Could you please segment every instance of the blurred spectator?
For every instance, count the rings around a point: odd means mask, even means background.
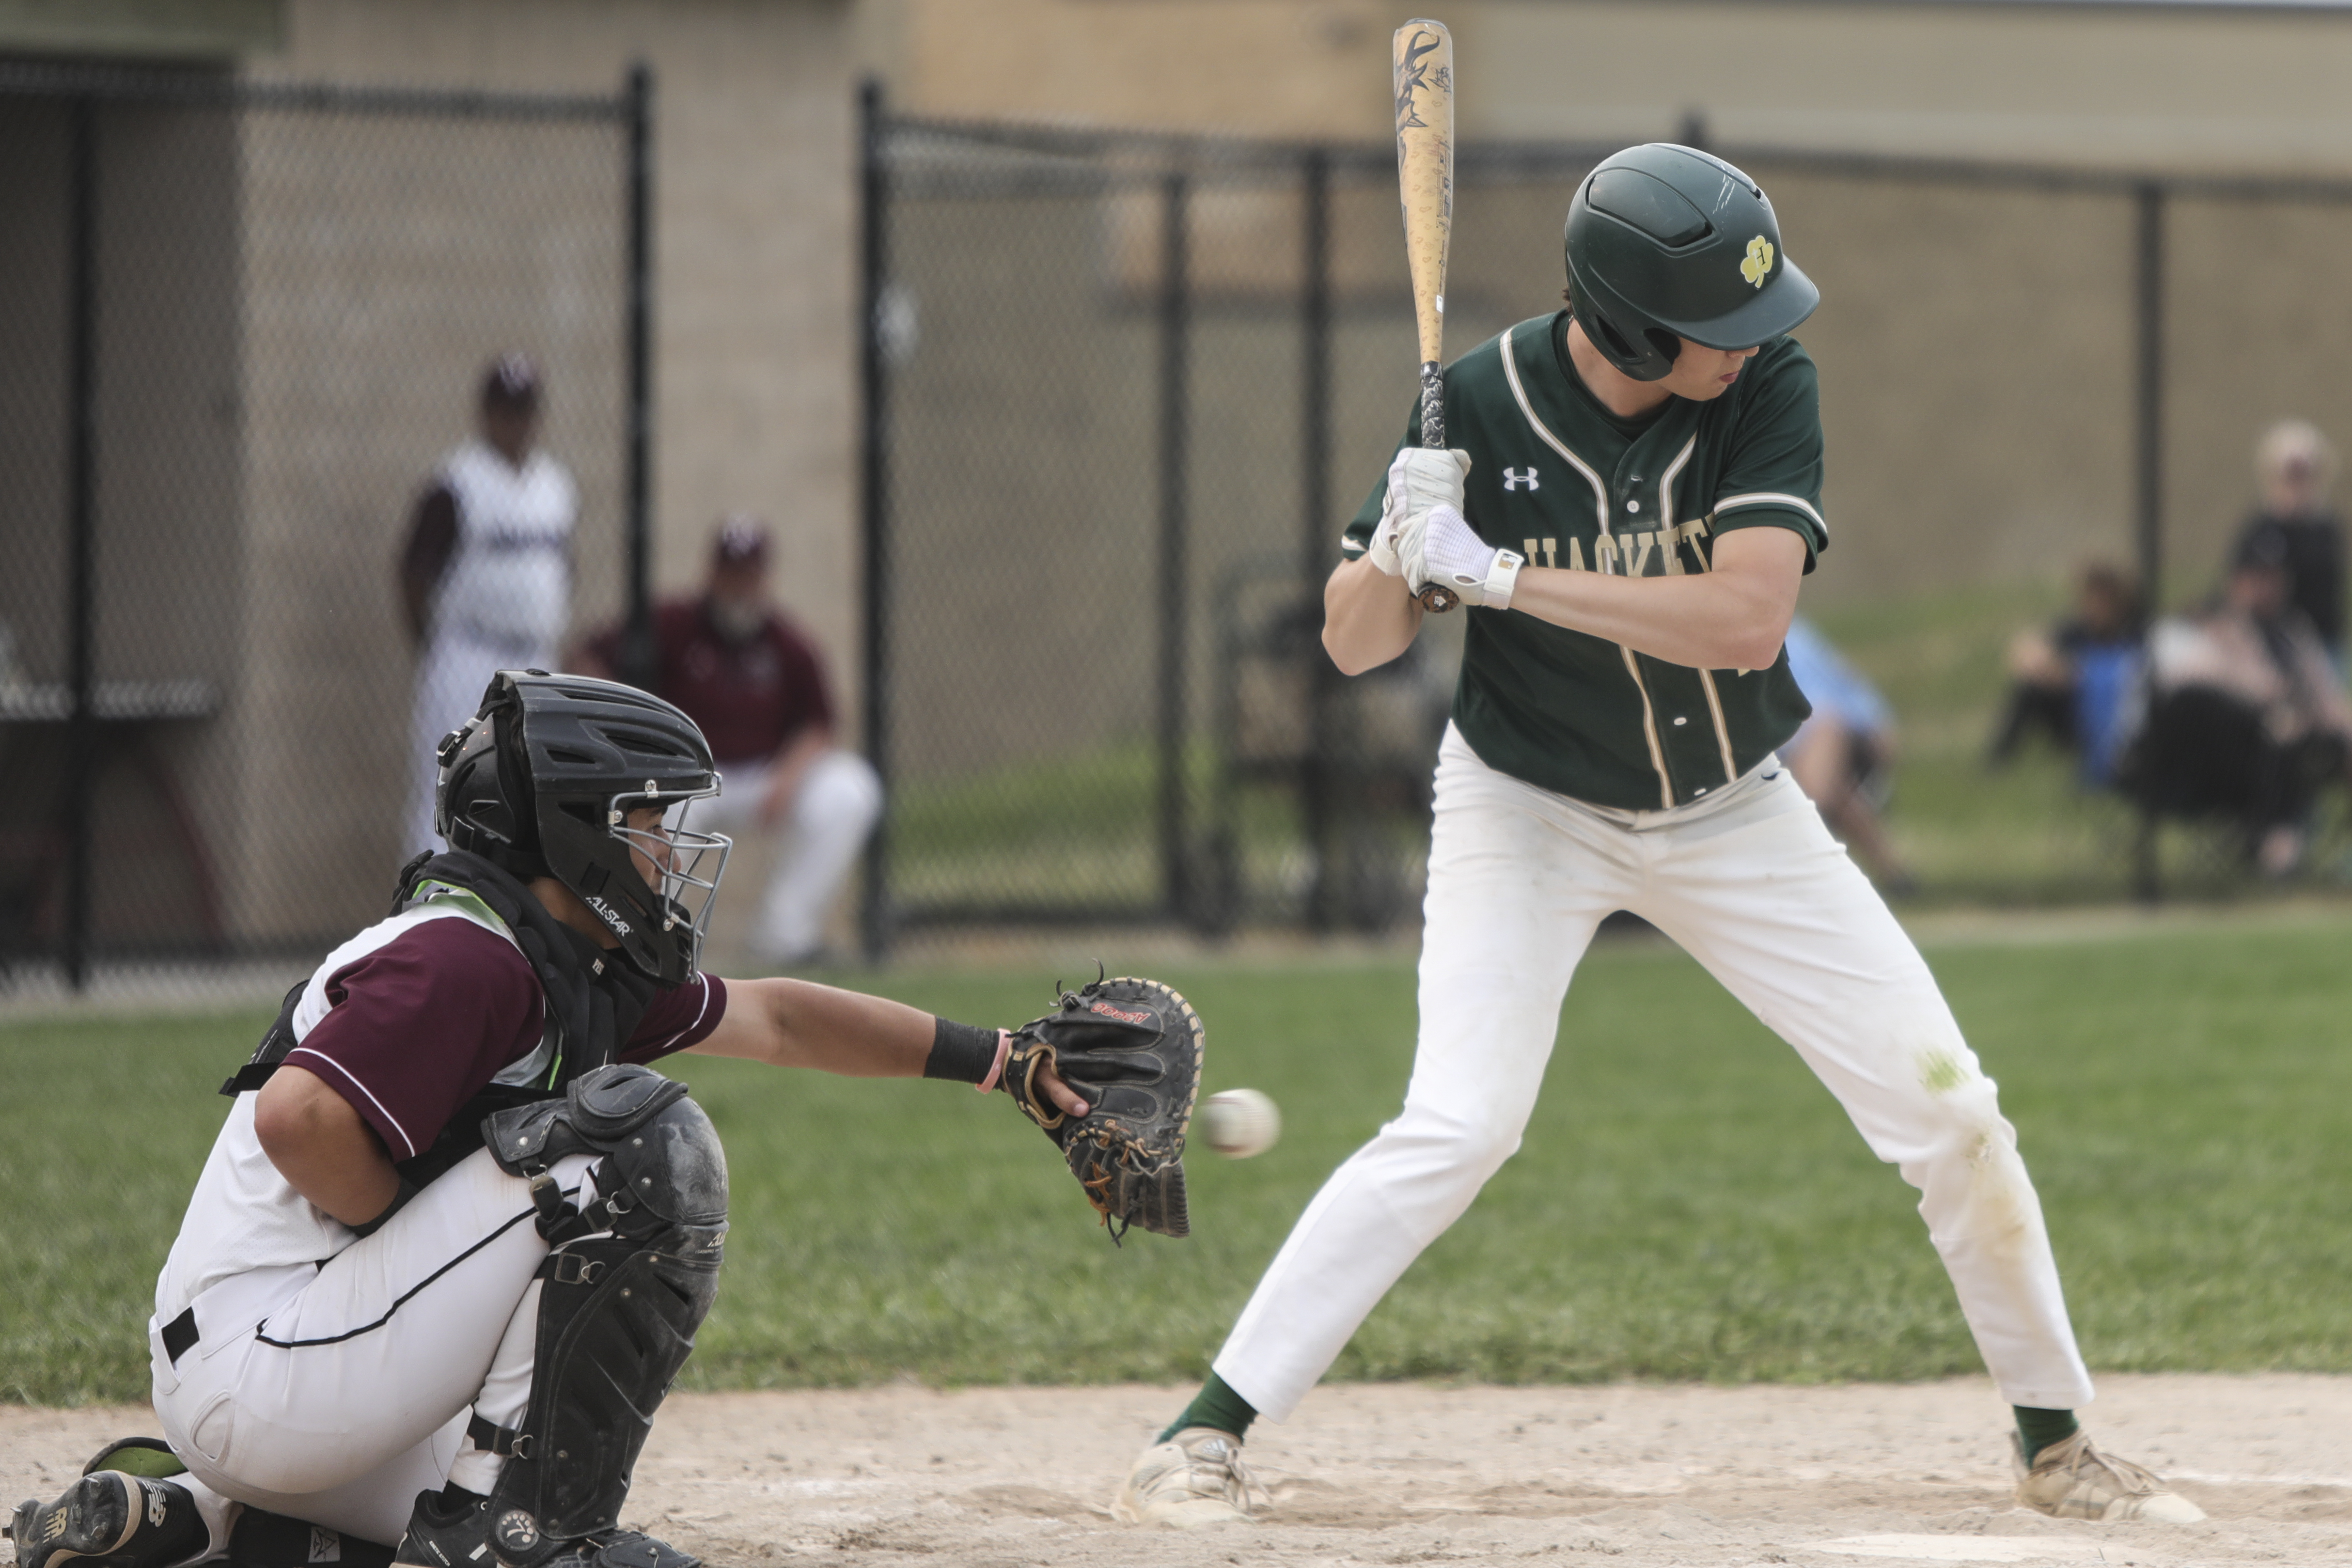
[[[2226,815],[2242,824],[2248,855],[2266,876],[2291,874],[2303,859],[2312,806],[2329,779],[2344,774],[2352,753],[2352,710],[2310,620],[2292,602],[2285,540],[2277,531],[2253,530],[2244,536],[2223,590],[2212,606],[2196,615],[2164,618],[2152,630],[2148,640],[2149,683],[2145,718],[2119,771],[2125,789],[2152,809],[2177,816]]]
[[[823,952],[825,918],[839,889],[882,810],[880,780],[863,757],[835,746],[833,707],[818,656],[806,637],[780,613],[769,592],[770,533],[762,521],[740,516],[724,520],[715,537],[707,583],[700,595],[660,604],[654,614],[655,692],[685,710],[707,735],[724,778],[723,793],[696,806],[697,826],[738,833],[755,827],[779,831],[775,860],[752,941],[761,957],[780,966],[806,962]],[[579,662],[591,673],[608,674],[621,662],[625,630],[616,626],[592,638]]]
[[[1885,836],[1879,816],[1889,795],[1896,748],[1892,711],[1876,689],[1802,616],[1792,619],[1785,641],[1791,673],[1814,711],[1780,753],[1800,786],[1814,801],[1827,822],[1889,896],[1915,891],[1917,883]]]
[[[2111,563],[2093,561],[2078,571],[2071,613],[2050,628],[2020,632],[2008,653],[2009,693],[1986,755],[1989,767],[2004,765],[2029,737],[2039,731],[2061,750],[2077,755],[2084,783],[2101,787],[2111,782],[2125,700],[2139,669],[2142,627],[2137,589],[2128,573]]]
[[[446,455],[415,506],[399,569],[404,612],[417,655],[413,730],[415,764],[406,850],[442,849],[433,826],[437,742],[475,713],[491,676],[499,668],[554,668],[571,597],[576,499],[572,479],[561,462],[535,447],[541,401],[541,374],[527,356],[510,352],[488,366],[478,396],[478,437]]]
[[[2327,492],[2336,472],[2336,458],[2333,447],[2315,426],[2298,419],[2273,425],[2258,444],[2255,465],[2260,507],[2242,531],[2236,553],[2241,556],[2258,535],[2276,535],[2287,575],[2290,602],[2304,615],[2340,670],[2344,650],[2343,606],[2345,576],[2343,531],[2339,520],[2327,504]]]

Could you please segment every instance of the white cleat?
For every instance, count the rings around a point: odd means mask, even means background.
[[[1192,1426],[1146,1449],[1131,1468],[1112,1507],[1113,1517],[1127,1523],[1156,1523],[1182,1528],[1251,1521],[1253,1500],[1263,1506],[1267,1498],[1240,1457],[1241,1441],[1228,1434],[1205,1426]]]
[[[2084,1430],[2041,1450],[2030,1468],[2024,1463],[2021,1441],[2012,1433],[2012,1461],[2017,1479],[2017,1500],[2021,1505],[2053,1517],[2114,1522],[2145,1521],[2167,1523],[2194,1523],[2208,1517],[2196,1504],[2170,1490],[2162,1479],[2142,1466],[2099,1452]]]

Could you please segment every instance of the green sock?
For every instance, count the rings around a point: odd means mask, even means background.
[[[2012,1406],[2026,1461],[2029,1467],[2042,1449],[2074,1436],[2080,1428],[2073,1411]]]
[[[1202,1426],[1228,1434],[1238,1439],[1244,1438],[1257,1412],[1220,1377],[1212,1371],[1202,1390],[1179,1418],[1160,1435],[1159,1442],[1170,1441],[1181,1429]]]

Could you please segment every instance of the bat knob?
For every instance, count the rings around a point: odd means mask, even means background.
[[[1416,596],[1426,612],[1437,614],[1447,613],[1456,608],[1461,602],[1459,595],[1451,589],[1432,582],[1420,589]]]

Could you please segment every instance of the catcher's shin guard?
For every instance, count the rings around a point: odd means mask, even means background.
[[[208,1544],[208,1533],[192,1493],[177,1482],[101,1468],[79,1478],[52,1504],[28,1499],[16,1510],[7,1532],[13,1541],[17,1568],[60,1568],[76,1562],[92,1568],[165,1568],[198,1556]]]
[[[615,1066],[582,1076],[566,1097],[497,1114],[485,1123],[490,1148],[504,1169],[531,1177],[541,1232],[556,1244],[540,1272],[542,1283],[530,1396],[520,1429],[499,1430],[477,1418],[472,1436],[477,1446],[509,1457],[485,1512],[492,1551],[511,1568],[541,1568],[594,1541],[609,1554],[634,1467],[656,1408],[691,1350],[695,1333],[715,1298],[726,1225],[727,1184],[723,1154],[709,1119],[679,1084],[641,1067]],[[593,1174],[597,1196],[582,1210],[563,1201],[547,1171],[555,1160],[582,1150],[604,1153]]]

